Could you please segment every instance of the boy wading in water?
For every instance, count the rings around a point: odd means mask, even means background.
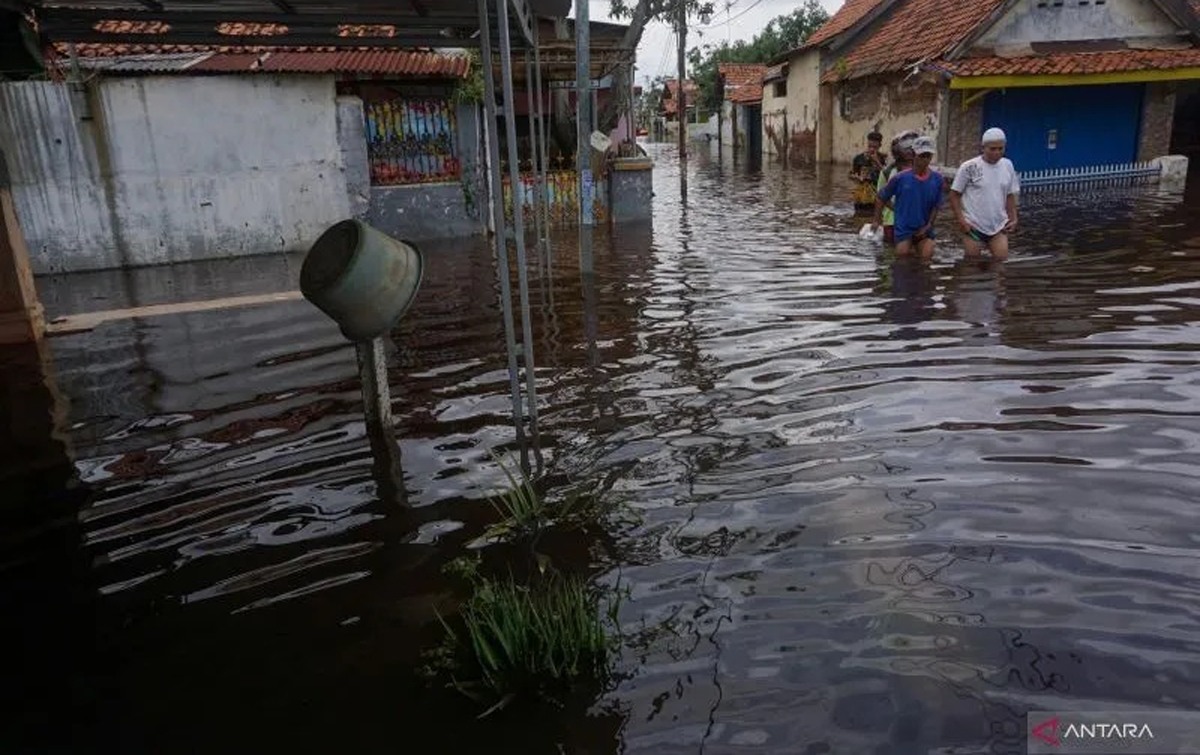
[[[1008,234],[1017,227],[1017,199],[1019,192],[1019,180],[1012,162],[1004,157],[1007,137],[1000,128],[989,128],[982,137],[982,154],[963,163],[956,174],[950,192],[950,203],[963,233],[963,240],[967,256],[978,256],[985,246],[995,259],[1006,259],[1008,252]]]
[[[854,204],[856,212],[869,212],[873,209],[875,200],[875,189],[879,174],[884,168],[884,158],[880,152],[883,136],[875,131],[867,136],[867,150],[854,157],[850,178],[856,182],[854,193]]]
[[[922,136],[913,141],[914,162],[912,168],[896,173],[879,193],[876,202],[872,230],[879,227],[883,210],[886,206],[894,211],[894,237],[897,255],[907,255],[915,249],[926,259],[934,253],[936,232],[934,226],[942,199],[945,180],[941,174],[929,168],[935,151],[932,139]]]
[[[891,143],[891,152],[894,162],[881,172],[876,187],[876,195],[881,191],[896,173],[911,168],[914,159],[913,146],[914,140],[920,135],[914,131],[906,131],[896,136]],[[883,239],[886,244],[894,244],[894,212],[889,208],[885,208],[882,213],[882,221],[884,233]]]

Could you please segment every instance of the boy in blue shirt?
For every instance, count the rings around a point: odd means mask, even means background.
[[[908,255],[915,247],[922,257],[927,258],[933,255],[936,235],[934,227],[939,207],[942,201],[945,181],[940,173],[929,168],[935,151],[932,139],[922,135],[913,142],[914,159],[913,168],[896,173],[878,194],[873,223],[873,230],[879,226],[884,206],[894,211],[894,239],[897,255]]]

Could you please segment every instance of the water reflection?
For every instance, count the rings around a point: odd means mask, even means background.
[[[484,243],[429,246],[423,293],[390,340],[389,379],[410,510],[390,506],[386,471],[364,428],[354,351],[327,320],[303,303],[121,322],[51,342],[80,486],[72,487],[70,457],[44,444],[29,457],[57,459],[29,490],[70,498],[80,515],[63,519],[53,569],[29,584],[82,588],[88,597],[54,616],[70,620],[51,641],[72,644],[95,694],[93,734],[130,751],[247,746],[371,750],[395,747],[591,752],[1022,752],[1024,713],[1032,707],[1138,705],[1187,709],[1199,706],[1194,509],[1200,430],[1193,410],[1200,227],[1186,208],[1198,198],[1115,191],[1082,201],[1055,194],[1023,198],[1023,229],[1008,262],[966,261],[949,240],[931,263],[900,259],[858,238],[839,177],[826,170],[760,170],[693,152],[687,208],[681,207],[670,148],[658,149],[654,225],[596,231],[593,274],[582,274],[574,232],[558,235],[530,276],[542,443],[551,493],[583,481],[636,512],[598,535],[556,542],[556,557],[632,592],[620,615],[627,635],[613,690],[587,690],[563,708],[478,721],[460,698],[420,687],[411,672],[455,597],[440,571],[495,519],[484,498],[504,480],[490,454],[515,452],[494,261]],[[50,300],[77,301],[94,296],[77,280]],[[139,272],[139,297],[163,287]],[[12,579],[13,608],[29,597]]]

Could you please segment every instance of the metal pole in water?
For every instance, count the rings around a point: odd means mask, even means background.
[[[687,0],[678,0],[678,12],[677,87],[678,95],[677,120],[679,129],[678,140],[678,146],[680,161],[680,172],[681,200],[686,204],[687,196],[687,102],[685,81],[686,65],[685,61],[687,10]]]
[[[593,266],[590,239],[593,220],[593,178],[590,166],[590,138],[589,127],[591,122],[589,89],[590,85],[590,36],[588,0],[576,0],[576,94],[577,154],[576,159],[579,182],[580,212],[579,218],[580,232],[580,260],[581,270],[586,273],[591,272]]]
[[[548,139],[544,117],[542,74],[540,56],[540,34],[538,26],[534,25],[534,57],[537,99],[536,101],[538,128],[541,148],[539,156],[540,160],[538,175],[538,197],[543,215],[543,237],[540,241],[540,250],[546,261],[547,268],[549,268],[550,245],[549,234],[550,217],[549,206],[549,190],[547,175],[549,161],[548,148]]]
[[[545,219],[542,212],[539,165],[540,161],[540,131],[534,101],[534,78],[532,57],[527,50],[524,54],[525,76],[525,85],[527,97],[530,148],[529,152],[533,194],[535,233],[539,252],[538,257],[540,268],[541,264],[540,252]],[[540,92],[536,95],[540,98]]]
[[[517,193],[520,181],[515,119],[515,98],[513,92],[511,42],[509,34],[508,0],[501,0],[499,11],[499,27],[504,110],[510,178],[513,188],[513,219],[522,327],[522,335],[526,384],[526,407],[530,422],[530,431],[540,472],[541,460],[538,427],[536,378],[528,284],[523,213],[523,208],[518,207]]]
[[[492,213],[495,230],[494,241],[505,331],[514,425],[519,445],[525,449],[523,415],[521,404],[516,340],[512,309],[510,280],[502,176],[500,164],[499,136],[496,115],[496,99],[488,11],[488,0],[477,0],[481,38],[481,55],[485,88],[485,124],[488,146],[488,170],[492,194]],[[507,0],[498,0],[500,15],[504,19],[507,14]],[[518,211],[515,205],[515,185],[514,188],[514,214]],[[528,466],[527,459],[523,458],[524,466]]]

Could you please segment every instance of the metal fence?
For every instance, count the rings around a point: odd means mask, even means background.
[[[365,107],[365,123],[372,185],[397,185],[458,180],[463,172],[457,149],[456,120],[453,103],[446,99],[433,98],[403,99],[367,103]]]
[[[553,225],[566,226],[577,224],[579,208],[578,174],[572,170],[549,170],[546,175],[548,221]],[[531,222],[535,211],[536,179],[532,173],[521,173],[517,194],[517,198],[525,222]],[[601,222],[607,219],[607,208],[603,190],[597,184],[593,209],[594,222]],[[513,218],[513,193],[510,178],[505,174],[503,181],[505,218],[511,222]]]
[[[1019,173],[1021,189],[1055,189],[1085,185],[1090,187],[1125,186],[1152,183],[1160,178],[1161,168],[1153,162],[1128,163],[1063,169],[1052,169]]]

